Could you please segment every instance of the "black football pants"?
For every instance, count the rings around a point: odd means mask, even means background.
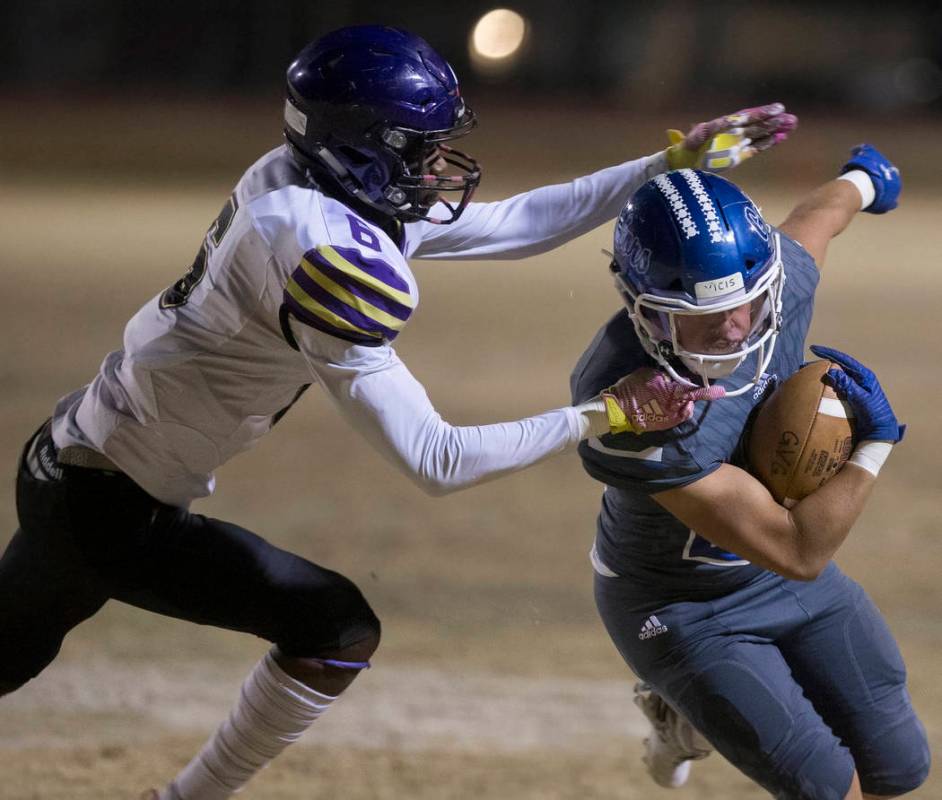
[[[54,659],[68,630],[97,612],[111,598],[167,616],[253,634],[274,643],[289,657],[315,657],[379,635],[379,622],[355,585],[343,576],[276,547],[246,529],[159,502],[123,474],[79,467],[62,466],[62,479],[45,481],[32,477],[21,458],[15,493],[20,526],[0,560],[0,687],[10,690],[35,676]],[[36,435],[48,436],[48,425]]]

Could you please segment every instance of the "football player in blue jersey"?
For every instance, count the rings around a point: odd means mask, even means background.
[[[642,681],[635,698],[654,726],[644,758],[656,782],[672,788],[685,782],[691,760],[708,755],[711,747],[781,800],[835,800],[899,796],[920,786],[928,772],[927,738],[907,695],[904,664],[886,624],[864,591],[830,561],[865,505],[883,461],[903,433],[875,375],[849,355],[812,344],[811,352],[843,366],[829,373],[834,387],[855,412],[856,446],[846,466],[816,492],[786,509],[748,471],[740,444],[751,413],[774,386],[801,367],[819,274],[830,242],[860,210],[880,214],[895,208],[900,188],[899,171],[871,145],[856,146],[841,175],[805,198],[778,228],[768,226],[751,200],[728,180],[692,169],[657,176],[636,191],[617,219],[611,268],[625,305],[598,333],[571,375],[574,402],[591,398],[617,375],[655,365],[679,382],[725,388],[725,397],[701,406],[689,420],[667,431],[592,437],[578,446],[586,471],[606,485],[592,555],[598,611],[621,656]]]
[[[626,429],[657,431],[692,415],[694,401],[716,396],[718,390],[677,384],[645,371],[628,376],[605,397],[501,425],[449,426],[392,346],[416,307],[419,291],[407,258],[518,258],[545,251],[614,218],[628,196],[650,177],[672,166],[732,166],[784,139],[796,121],[777,103],[698,124],[687,136],[673,133],[668,149],[558,186],[546,186],[497,203],[470,203],[481,172],[475,160],[450,147],[476,124],[449,64],[421,38],[395,28],[360,26],[336,31],[306,46],[288,69],[283,144],[248,168],[208,231],[188,272],[138,311],[126,326],[122,347],[109,354],[90,383],[65,397],[25,448],[16,486],[20,526],[0,562],[0,695],[14,691],[50,664],[68,632],[113,598],[164,615],[258,635],[273,645],[247,679],[231,714],[192,761],[164,789],[147,793],[158,800],[218,800],[228,797],[307,728],[368,664],[381,636],[379,622],[357,587],[341,575],[280,549],[237,525],[190,512],[190,503],[213,492],[215,468],[254,445],[314,382],[379,451],[431,494],[442,494],[517,470],[575,446],[588,435]],[[635,413],[652,402],[658,409]]]

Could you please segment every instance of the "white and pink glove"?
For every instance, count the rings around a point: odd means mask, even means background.
[[[701,387],[696,388],[675,382],[665,374],[652,368],[643,367],[634,371],[600,394],[607,415],[608,433],[642,433],[669,429],[689,419],[693,414],[695,401],[716,401],[725,396],[725,389],[719,386]]]
[[[798,117],[786,112],[783,103],[774,103],[746,109],[695,125],[686,135],[678,130],[668,130],[668,137],[671,144],[666,151],[669,169],[693,168],[702,169],[716,172],[735,167],[743,161],[782,142],[798,127]]]

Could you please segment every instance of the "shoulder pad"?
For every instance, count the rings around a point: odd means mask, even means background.
[[[416,304],[406,280],[382,258],[364,256],[357,248],[321,245],[304,253],[300,263],[290,276],[284,291],[284,307],[300,321],[340,338],[360,344],[377,345],[393,341],[404,326]]]

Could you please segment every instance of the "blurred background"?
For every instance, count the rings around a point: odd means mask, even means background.
[[[261,141],[278,141],[270,113],[280,105],[285,66],[306,41],[336,26],[375,21],[406,27],[430,40],[455,66],[469,101],[481,112],[485,137],[490,117],[514,111],[520,141],[532,148],[558,135],[544,114],[575,107],[629,117],[635,123],[670,112],[678,126],[698,115],[780,99],[799,113],[834,120],[850,119],[899,124],[935,121],[942,110],[942,6],[934,2],[743,2],[739,0],[652,2],[526,0],[504,9],[476,0],[461,3],[287,0],[7,0],[0,8],[0,112],[4,123],[0,165],[13,172],[41,167],[76,172],[106,169],[176,178],[197,166],[204,170],[232,169]],[[252,106],[269,112],[235,125],[233,114]],[[171,118],[189,123],[186,138],[167,134]],[[588,148],[588,142],[569,142],[568,153],[577,160]],[[938,168],[932,163],[921,166],[935,177]],[[136,106],[133,116],[113,109]],[[535,112],[535,125],[520,124]],[[168,164],[156,156],[169,152]]]
[[[6,0],[0,13],[0,83],[6,90],[69,95],[77,91],[115,91],[132,95],[161,89],[174,95],[224,92],[272,95],[289,58],[316,33],[352,23],[375,22],[404,26],[425,37],[449,57],[469,90],[485,84],[545,98],[614,101],[630,109],[681,108],[691,103],[757,100],[773,95],[801,99],[807,106],[867,113],[917,114],[942,110],[942,8],[935,2],[751,2],[732,0],[653,2],[523,0],[495,13],[495,4],[474,0],[458,3],[422,2],[390,3],[377,0],[257,0],[143,1],[102,0]]]
[[[938,529],[942,441],[933,399],[942,394],[942,344],[938,335],[942,240],[942,7],[937,3],[527,1],[501,7],[486,3],[202,0],[5,0],[0,6],[0,321],[0,483],[0,548],[16,528],[12,483],[19,447],[61,396],[90,379],[136,309],[184,273],[232,186],[255,159],[281,142],[284,72],[294,53],[310,39],[341,25],[380,21],[424,35],[454,66],[481,124],[462,144],[485,168],[479,199],[496,199],[656,151],[665,145],[664,132],[761,102],[783,101],[802,123],[788,143],[738,169],[733,176],[776,223],[809,190],[837,173],[853,143],[871,140],[899,164],[906,184],[899,210],[885,217],[862,215],[830,249],[810,339],[848,350],[876,369],[910,432],[837,560],[872,594],[890,622],[909,664],[911,690],[935,748],[942,744],[940,573],[942,544]],[[351,800],[505,798],[667,798],[648,781],[639,762],[644,726],[631,702],[632,680],[596,618],[587,558],[601,491],[571,455],[444,499],[428,499],[371,451],[316,392],[309,392],[269,438],[219,471],[217,493],[193,509],[235,521],[358,582],[384,622],[384,642],[371,669],[318,727],[255,782],[245,797],[286,799],[341,795]],[[69,636],[55,664],[25,688],[0,702],[0,800],[128,798],[171,777],[224,714],[264,643],[111,605]],[[607,225],[551,253],[519,263],[415,263],[423,300],[396,346],[446,419],[463,425],[511,419],[568,403],[568,372],[598,327],[619,307],[600,250],[611,245]],[[686,797],[757,800],[765,795],[716,756],[696,765]],[[934,776],[913,798],[942,800],[942,780]]]

